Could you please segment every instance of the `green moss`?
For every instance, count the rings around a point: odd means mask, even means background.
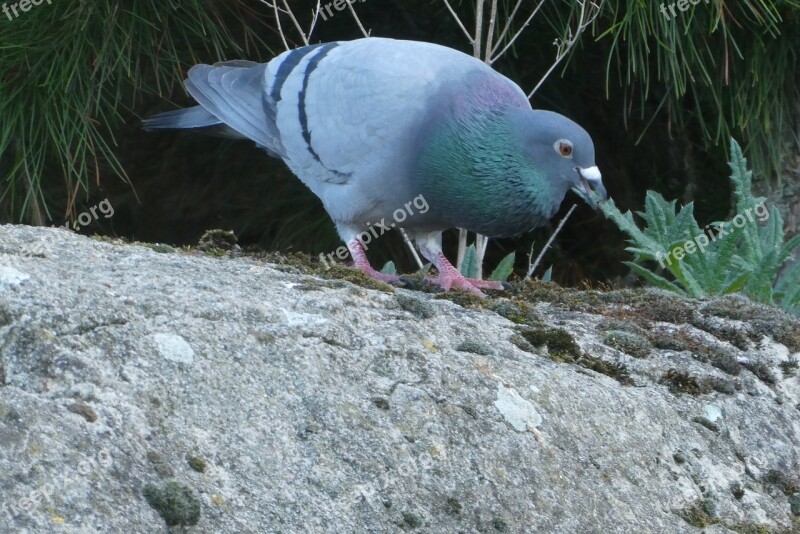
[[[800,493],[796,493],[788,496],[788,501],[790,505],[790,512],[795,516],[800,516]]]
[[[402,514],[403,524],[409,528],[414,529],[420,527],[423,523],[422,518],[415,514],[410,512],[405,512]]]
[[[538,352],[534,346],[523,337],[519,334],[513,334],[508,340],[522,350],[529,353],[538,354]]]
[[[162,478],[166,478],[174,476],[174,472],[172,468],[161,453],[153,450],[147,451],[147,457],[154,469]]]
[[[703,316],[698,310],[698,302],[671,293],[650,289],[603,291],[583,291],[561,288],[554,284],[537,281],[532,281],[517,285],[515,296],[529,303],[547,302],[552,305],[570,310],[600,314],[609,317],[598,326],[605,331],[615,330],[637,335],[648,340],[657,348],[667,350],[691,350],[710,363],[731,374],[737,374],[741,369],[729,355],[720,354],[718,349],[706,347],[700,350],[696,341],[692,341],[682,334],[675,336],[670,333],[650,334],[641,327],[654,322],[664,322],[679,325],[691,325],[710,333],[741,348],[749,347],[751,337],[747,330],[736,325],[719,325]],[[759,308],[756,317],[781,317],[779,332],[774,338],[784,343],[800,345],[800,322],[777,310],[767,313],[767,307]]]
[[[509,532],[509,526],[502,518],[496,517],[492,520],[492,525],[495,531],[500,532]]]
[[[581,351],[571,334],[565,330],[560,328],[534,328],[521,331],[519,335],[534,347],[547,346],[550,359],[557,362],[568,362],[575,363],[581,356]]]
[[[652,346],[647,338],[638,334],[620,330],[610,330],[603,338],[603,343],[636,358],[645,358],[649,356]]]
[[[118,236],[116,237],[93,234],[88,237],[94,240],[100,242],[118,245],[127,245],[129,244],[144,245],[144,243],[133,241],[123,236]]]
[[[513,293],[520,299],[531,304],[546,302],[574,311],[589,311],[598,307],[601,303],[600,299],[594,291],[581,291],[571,288],[563,288],[554,283],[537,280],[530,280],[516,285]]]
[[[766,363],[762,362],[751,361],[743,364],[742,365],[749,370],[760,379],[760,380],[769,385],[773,385],[777,383],[777,378],[771,368]]]
[[[4,302],[0,302],[0,328],[11,324],[14,322],[14,314],[11,310],[9,306]]]
[[[537,354],[536,347],[547,346],[549,358],[558,363],[572,363],[613,378],[625,386],[633,384],[628,368],[624,364],[617,362],[609,362],[582,352],[572,336],[565,330],[558,328],[537,328],[524,330],[514,335],[509,340],[522,350]]]
[[[709,499],[703,499],[688,507],[680,512],[681,517],[689,524],[696,527],[701,528],[713,525],[720,521],[713,516],[713,511],[716,505]]]
[[[489,309],[501,316],[517,324],[526,324],[531,326],[542,323],[542,319],[533,309],[529,304],[523,301],[504,299],[497,299],[488,304]]]
[[[292,286],[293,289],[299,291],[320,291],[326,288],[330,288],[330,284],[328,282],[324,282],[314,279],[308,279],[310,280],[305,280],[298,284]]]
[[[744,321],[762,316],[762,311],[758,305],[741,296],[723,296],[711,300],[703,307],[702,311],[706,314],[728,319]]]
[[[390,409],[390,404],[388,400],[382,397],[374,397],[372,400],[373,404],[377,407],[382,410],[387,411]]]
[[[157,243],[143,243],[143,245],[149,248],[158,253],[175,253],[176,249],[169,245]]]
[[[463,509],[463,505],[456,499],[452,497],[448,497],[446,501],[445,506],[446,512],[450,515],[460,515]]]
[[[666,384],[671,392],[676,395],[680,394],[697,395],[710,393],[712,389],[709,384],[686,372],[678,370],[673,368],[668,370],[661,378],[660,383]]]
[[[287,253],[273,252],[267,252],[254,247],[249,247],[244,251],[245,255],[274,265],[276,269],[286,273],[312,275],[323,279],[328,282],[305,281],[296,289],[305,290],[312,290],[326,288],[338,288],[345,287],[345,282],[349,282],[362,287],[394,294],[394,289],[391,285],[372,279],[362,271],[337,263],[325,265],[317,257],[298,252]]]
[[[478,309],[483,309],[487,303],[487,300],[471,293],[459,290],[449,290],[451,291],[436,294],[434,298],[442,300],[448,300],[465,308]]]
[[[767,336],[784,345],[792,352],[800,352],[800,319],[792,316],[778,308],[754,303],[741,296],[728,296],[714,299],[703,308],[703,312],[714,316],[747,322],[753,330],[755,334]]]
[[[708,429],[716,433],[720,433],[720,429],[718,425],[706,418],[698,416],[693,418],[692,421],[703,426]]]
[[[630,292],[631,304],[637,317],[656,322],[666,322],[678,325],[691,323],[695,313],[691,302],[673,294],[655,290],[648,290],[636,292]],[[617,293],[624,293],[623,290]]]
[[[23,419],[22,414],[12,407],[0,405],[0,416],[2,420],[9,423],[14,424],[20,423]]]
[[[427,277],[430,275],[426,272],[420,272],[404,274],[402,276],[403,287],[420,293],[433,294],[439,294],[443,292],[441,287],[430,282]]]
[[[216,255],[220,255],[237,248],[238,239],[234,232],[230,230],[212,229],[205,232],[199,240],[195,248],[200,251]]]
[[[654,348],[679,352],[691,350],[690,344],[680,332],[668,332],[661,330],[651,335],[652,343]]]
[[[171,480],[158,485],[149,483],[143,487],[143,494],[148,503],[162,516],[168,526],[185,526],[196,525],[199,521],[201,514],[201,507],[200,502],[188,485],[180,481]]]
[[[460,343],[455,349],[456,351],[471,353],[485,356],[493,354],[493,351],[490,346],[483,342],[475,340],[465,340]]]
[[[651,336],[654,347],[663,350],[690,351],[695,359],[713,366],[728,374],[737,375],[741,372],[742,367],[736,355],[715,344],[707,344],[692,337],[681,329],[672,332],[660,331]]]
[[[789,474],[781,470],[775,469],[770,469],[762,478],[762,483],[769,486],[772,486],[778,489],[787,496],[800,492],[800,476],[797,474]]]
[[[321,273],[324,269],[318,259],[299,252],[286,253],[274,252],[267,252],[250,246],[246,251],[247,256],[275,265],[277,269],[286,272],[298,274],[308,274],[321,276]]]
[[[417,317],[424,319],[433,318],[436,314],[436,309],[429,303],[419,299],[400,294],[397,294],[395,298],[401,309],[407,311]]]
[[[617,331],[627,332],[633,334],[643,337],[648,337],[649,333],[647,329],[643,328],[639,323],[629,320],[614,318],[606,318],[598,324],[597,329],[602,332]]]
[[[344,280],[368,289],[372,289],[389,293],[394,293],[394,288],[390,285],[384,282],[372,278],[362,271],[357,269],[343,266],[337,264],[326,270],[322,269],[317,274],[323,278],[339,280]]]
[[[784,320],[774,323],[769,320],[760,320],[752,322],[752,326],[762,335],[771,337],[776,341],[784,345],[792,352],[800,352],[800,320],[787,315]]]
[[[770,534],[772,531],[769,525],[752,523],[737,523],[735,524],[726,524],[725,527],[734,532],[741,534]]]
[[[745,490],[743,486],[739,482],[735,482],[731,484],[730,489],[731,493],[737,500],[741,500],[745,494]]]
[[[728,374],[735,376],[740,374],[742,366],[736,355],[728,352],[726,350],[715,345],[706,345],[695,343],[692,347],[692,351],[695,358],[700,362],[708,363],[714,367]]]
[[[791,377],[796,375],[800,364],[797,359],[797,358],[792,356],[786,361],[784,361],[779,364],[782,371],[785,377]]]
[[[204,459],[196,456],[191,455],[187,455],[186,459],[189,466],[193,470],[201,473],[205,472],[206,468],[207,468],[207,464]]]
[[[66,407],[71,412],[81,416],[88,422],[93,423],[99,418],[95,410],[86,404],[80,402],[76,402],[71,404]]]
[[[716,377],[710,377],[703,380],[708,384],[713,390],[725,394],[733,394],[742,387],[738,384],[734,383],[733,381],[722,378]]]
[[[617,362],[608,362],[598,358],[585,354],[576,362],[581,366],[607,376],[613,378],[623,385],[633,385],[633,381],[630,375],[629,370],[624,364]]]
[[[699,314],[692,318],[691,325],[712,335],[718,339],[728,342],[741,350],[747,350],[751,343],[751,338],[747,329],[731,324],[719,324],[715,321],[710,320],[706,317]]]

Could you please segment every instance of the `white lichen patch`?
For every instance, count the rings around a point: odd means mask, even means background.
[[[162,357],[170,361],[187,364],[192,364],[194,361],[194,351],[185,339],[179,335],[171,334],[164,334],[161,333],[153,335],[153,339],[156,345],[158,351]]]
[[[493,403],[503,417],[513,428],[519,432],[532,431],[542,423],[543,419],[532,403],[521,397],[515,389],[498,384],[497,395],[497,400]]]
[[[715,404],[709,404],[704,407],[703,411],[704,413],[704,417],[709,421],[713,423],[717,422],[718,420],[722,419],[722,411],[721,407]]]
[[[11,267],[4,266],[0,266],[0,290],[6,290],[18,286],[31,277],[29,275]]]
[[[286,324],[290,327],[295,327],[314,326],[324,324],[328,322],[324,317],[307,313],[300,313],[287,310],[282,310],[286,319]]]

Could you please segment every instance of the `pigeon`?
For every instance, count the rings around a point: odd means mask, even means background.
[[[598,199],[607,199],[591,136],[578,124],[558,113],[533,109],[519,86],[478,59],[451,48],[424,42],[370,37],[355,40],[313,44],[284,52],[265,64],[238,60],[192,66],[184,86],[199,105],[159,114],[142,122],[145,129],[196,129],[227,137],[249,139],[272,156],[283,160],[294,174],[320,198],[358,269],[378,280],[400,284],[400,277],[376,271],[367,259],[364,243],[392,228],[403,228],[439,273],[430,280],[445,290],[456,288],[484,297],[482,289],[503,289],[500,282],[466,278],[448,261],[442,250],[442,231],[458,227],[491,237],[516,236],[543,225],[553,217],[570,189],[596,209]]]

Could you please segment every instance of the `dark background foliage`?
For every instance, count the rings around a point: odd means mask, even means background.
[[[140,118],[192,103],[179,84],[191,64],[241,58],[266,61],[283,50],[271,9],[255,0],[159,2],[152,0],[103,1],[61,0],[51,5],[44,4],[14,20],[0,19],[0,221],[59,225],[107,196],[116,210],[113,218],[101,219],[82,231],[178,245],[195,243],[207,228],[233,229],[243,243],[281,251],[328,252],[339,246],[338,237],[320,202],[279,162],[248,144],[184,132],[147,133],[140,130]],[[639,208],[649,188],[682,201],[695,200],[698,221],[726,219],[731,209],[726,149],[729,134],[739,138],[755,165],[757,178],[780,204],[792,233],[798,207],[798,64],[795,50],[800,50],[800,12],[795,2],[754,0],[704,2],[668,22],[653,1],[608,0],[593,27],[583,37],[566,62],[546,82],[532,100],[534,107],[556,110],[581,123],[594,136],[598,162],[611,195],[620,207]],[[553,279],[572,286],[583,281],[617,281],[627,273],[622,235],[599,215],[580,203],[538,272],[553,264]],[[371,35],[431,41],[469,52],[470,47],[440,0],[363,0],[353,4]],[[561,35],[576,2],[553,0],[496,67],[529,91],[554,60],[554,39]],[[489,269],[507,252],[517,250],[520,271],[533,242],[538,252],[559,220],[516,240],[492,240],[486,262]],[[347,11],[317,25],[313,42],[359,38],[360,32]],[[398,236],[391,235],[369,250],[375,264],[393,259],[402,271],[413,270],[412,260]],[[464,20],[474,18],[473,2],[452,2]],[[295,12],[307,18],[312,2],[291,2]],[[567,197],[562,214],[576,199]],[[455,244],[455,231],[445,243]]]

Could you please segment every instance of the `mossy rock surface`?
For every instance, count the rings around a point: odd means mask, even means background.
[[[0,226],[0,492],[3,496],[0,531],[187,532],[206,534],[246,532],[398,531],[417,532],[652,532],[681,534],[699,529],[787,533],[797,526],[797,449],[800,396],[788,329],[778,328],[774,338],[758,321],[778,324],[786,318],[739,301],[692,301],[650,290],[566,289],[545,282],[522,283],[482,300],[461,293],[435,294],[408,288],[370,287],[344,278],[355,271],[345,266],[325,271],[319,260],[298,254],[228,250],[220,257],[191,249],[159,254],[143,245],[88,239],[60,229]],[[630,355],[629,335],[652,345],[646,358]],[[50,486],[59,489],[49,499],[30,499]],[[86,505],[86,488],[93,488],[91,506]]]

